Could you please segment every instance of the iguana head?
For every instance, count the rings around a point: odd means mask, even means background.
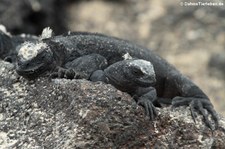
[[[105,70],[105,72],[111,83],[120,88],[121,86],[121,89],[125,88],[142,87],[147,87],[152,86],[156,83],[155,72],[152,63],[148,61],[140,59],[133,59],[131,60],[124,60],[116,63],[112,65]]]
[[[16,66],[16,70],[18,74],[25,77],[26,78],[34,78],[47,71],[51,69],[54,64],[53,52],[52,52],[50,48],[46,43],[42,42],[33,43],[31,42],[25,42],[19,47]]]

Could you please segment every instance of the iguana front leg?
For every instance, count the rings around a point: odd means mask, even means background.
[[[50,75],[50,78],[61,78],[74,79],[78,79],[80,77],[78,73],[79,72],[76,72],[72,69],[71,68],[69,69],[64,68],[59,66],[57,66]]]
[[[52,78],[59,78],[76,79],[89,79],[92,73],[97,70],[102,70],[107,67],[107,63],[106,59],[102,56],[97,54],[89,54],[91,55],[86,55],[75,59],[72,61],[68,62],[63,66],[57,66],[55,70],[51,75]]]
[[[195,116],[194,111],[196,111],[201,114],[206,125],[211,129],[213,129],[213,126],[209,119],[207,114],[206,111],[210,114],[211,114],[213,121],[214,119],[215,124],[215,128],[219,127],[218,126],[218,117],[216,111],[215,111],[213,106],[208,97],[204,94],[202,90],[193,83],[186,77],[180,74],[173,72],[175,73],[171,73],[167,78],[165,86],[167,86],[166,92],[170,92],[168,91],[174,92],[174,90],[177,90],[179,94],[179,95],[174,97],[172,100],[172,107],[185,106],[190,106],[191,114],[194,121],[195,121]]]
[[[143,107],[144,107],[146,115],[149,116],[150,120],[154,120],[157,115],[158,115],[156,110],[155,106],[159,106],[159,103],[157,101],[157,94],[155,88],[152,87],[144,88],[141,87],[137,89],[135,94],[133,98],[137,101],[137,104],[142,106]]]

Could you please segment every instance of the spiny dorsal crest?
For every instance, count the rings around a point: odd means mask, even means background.
[[[49,27],[45,27],[47,28],[44,28],[40,37],[40,40],[52,37],[54,33],[53,34],[53,30]]]
[[[124,60],[128,60],[133,59],[128,52],[122,56],[124,59]]]
[[[1,31],[5,34],[9,36],[10,36],[12,35],[8,32],[7,31],[6,27],[4,25],[0,24],[0,31]]]

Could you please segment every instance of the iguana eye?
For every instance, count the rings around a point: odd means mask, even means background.
[[[132,73],[136,76],[141,76],[145,74],[140,70],[140,69],[133,67]]]

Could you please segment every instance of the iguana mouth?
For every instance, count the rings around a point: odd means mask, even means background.
[[[156,81],[155,75],[149,75],[141,78],[137,78],[135,81],[141,86],[143,85],[143,87],[146,87],[155,85]]]
[[[155,82],[147,80],[138,80],[134,82],[136,83],[140,86],[143,87],[147,87],[152,86],[156,83]]]
[[[28,78],[34,78],[39,75],[45,72],[47,68],[42,62],[41,64],[40,64],[37,66],[31,68],[25,69],[22,68],[24,67],[17,66],[16,71],[18,74]]]
[[[123,88],[130,85],[132,86],[135,85],[142,87],[147,87],[154,86],[156,82],[155,77],[150,76],[143,78],[130,79],[128,80],[124,83],[121,82],[121,80],[119,80],[115,77],[106,73],[105,74],[112,84],[116,85],[117,86],[121,86],[119,87]]]

